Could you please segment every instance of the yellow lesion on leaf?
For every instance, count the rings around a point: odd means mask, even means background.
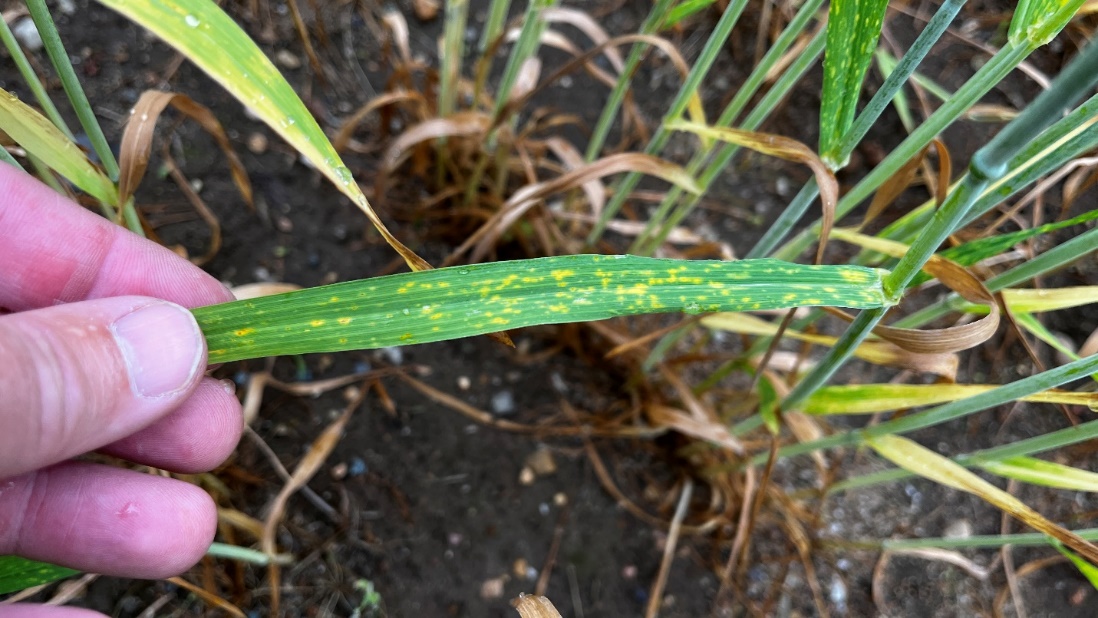
[[[407,341],[412,339],[414,334],[410,333],[405,333],[401,335],[399,339],[402,341]]]
[[[353,319],[352,317],[339,317],[341,318],[337,318],[337,320],[338,324],[342,325],[346,325],[350,323]]]
[[[238,337],[244,337],[251,334],[255,333],[257,329],[250,327],[246,327],[244,328],[238,329],[234,331],[234,335]]]
[[[856,270],[842,270],[839,274],[845,281],[853,283],[865,283],[868,279],[868,278],[865,272]]]
[[[567,305],[563,304],[555,304],[553,305],[549,305],[548,308],[551,312],[556,313],[567,313],[571,310]]]
[[[314,319],[310,321],[310,325],[314,327],[320,327],[326,324],[326,320],[320,319]]]

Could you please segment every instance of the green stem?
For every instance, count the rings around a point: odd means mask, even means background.
[[[662,244],[673,229],[691,212],[714,181],[725,169],[742,147],[735,144],[722,144],[720,149],[698,179],[703,191],[697,195],[689,195],[668,217],[668,212],[682,195],[683,191],[673,188],[650,219],[645,229],[646,234],[654,234],[647,243],[641,243],[647,237],[644,233],[634,241],[631,251],[643,254],[651,254]],[[816,62],[823,51],[826,41],[826,31],[822,29],[775,83],[744,120],[740,128],[751,131],[756,130],[779,105],[780,101],[791,92],[793,87]],[[718,126],[728,126],[738,112],[731,105],[718,121]]]
[[[999,83],[1032,51],[1032,47],[1008,43],[995,55],[945,103],[911,134],[861,181],[839,201],[836,207],[836,221],[840,220],[896,173],[900,168],[993,87]],[[819,237],[820,225],[818,221],[773,253],[775,257],[793,260],[808,248]]]
[[[626,93],[633,82],[633,76],[648,46],[647,44],[638,42],[633,45],[620,75],[605,104],[589,140],[585,154],[585,161],[592,162],[600,153],[622,104]],[[640,34],[653,34],[661,24],[673,0],[657,0],[640,29]]]
[[[896,94],[903,86],[953,20],[965,0],[947,0],[939,8],[898,64],[842,137],[838,160],[846,160]],[[747,255],[748,258],[762,257],[770,253],[785,237],[801,218],[818,193],[818,188],[813,178],[802,189],[795,198]]]
[[[884,281],[885,293],[894,301],[901,297],[906,288],[946,238],[956,230],[958,225],[989,184],[1006,173],[1011,159],[1053,122],[1064,108],[1073,106],[1087,93],[1098,79],[1098,45],[1090,45],[1017,117],[972,157],[967,176],[950,194],[923,231]],[[862,312],[820,363],[794,387],[783,403],[784,410],[794,409],[828,380],[849,358],[856,347],[888,311],[882,308]]]
[[[725,44],[732,29],[747,4],[747,0],[734,0],[725,10],[694,64],[664,116],[664,121],[679,118],[685,110],[690,99],[698,90],[720,51],[724,49]],[[608,223],[617,213],[640,180],[642,175],[636,171],[625,176],[614,189],[614,195],[605,207],[599,220],[588,235],[587,242],[592,245],[600,238]],[[658,155],[670,136],[671,132],[666,130],[662,121],[646,147],[645,154]]]
[[[998,548],[1006,545],[1019,546],[1047,546],[1051,543],[1049,536],[1042,533],[1018,533],[999,535],[976,535],[960,538],[927,538],[905,539],[859,540],[825,539],[821,541],[821,546],[826,548],[881,551],[882,550],[898,551],[902,550],[935,548],[940,549],[959,549]],[[1098,527],[1071,531],[1086,541],[1098,541]]]
[[[32,19],[40,34],[46,51],[61,80],[64,89],[80,122],[108,176],[113,182],[117,182],[119,175],[118,165],[84,91],[78,79],[44,0],[27,0],[26,4]]]

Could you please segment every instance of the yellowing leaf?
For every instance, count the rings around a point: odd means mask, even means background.
[[[390,245],[396,249],[413,270],[430,269],[429,265],[401,243],[389,232],[375,212],[313,116],[274,65],[248,36],[223,10],[210,0],[99,0],[102,4],[122,14],[155,34],[185,56],[250,109],[308,160],[362,211]]]
[[[932,373],[955,380],[958,365],[958,356],[952,353],[924,354],[910,352],[886,341],[868,340],[860,344],[854,351],[855,357],[879,365],[901,367],[915,371]],[[778,331],[778,325],[746,313],[723,312],[704,317],[701,321],[704,326],[712,329],[743,334],[774,336]],[[809,334],[787,328],[782,335],[786,337],[818,345],[831,347],[837,341],[837,337],[825,335]]]
[[[838,183],[832,171],[811,148],[793,139],[778,135],[735,129],[727,127],[716,127],[675,119],[666,123],[666,129],[693,133],[704,139],[719,140],[745,147],[764,154],[807,165],[815,175],[822,204],[822,218],[819,248],[817,252],[816,263],[820,263],[834,219],[834,211],[838,196]]]
[[[1053,523],[1012,495],[991,484],[958,464],[908,439],[892,435],[867,437],[866,443],[882,456],[903,469],[936,482],[977,496],[1033,528],[1061,542],[1093,563],[1098,563],[1098,548],[1075,534]]]
[[[826,415],[875,413],[938,404],[967,398],[999,388],[994,385],[950,384],[867,384],[863,385],[839,385],[822,387],[802,405],[801,410],[809,414]],[[1098,393],[1068,391],[1051,389],[1021,398],[1025,401],[1098,407]]]
[[[74,185],[106,205],[118,206],[118,194],[113,184],[106,175],[90,161],[81,149],[70,140],[45,117],[6,90],[0,89],[0,129],[30,154],[35,156]]]
[[[1072,490],[1094,492],[1098,491],[1098,473],[1088,471],[1026,456],[1020,456],[1000,460],[976,461],[976,465],[993,474],[1031,484]]]

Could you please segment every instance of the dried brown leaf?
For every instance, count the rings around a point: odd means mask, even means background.
[[[992,295],[978,278],[955,262],[934,254],[922,269],[936,278],[943,284],[971,303],[989,305],[989,313],[974,322],[958,326],[924,330],[895,328],[881,325],[874,328],[874,333],[908,351],[923,354],[931,354],[955,352],[971,348],[987,340],[997,330],[1002,312],[999,299]],[[896,242],[868,236],[844,229],[836,231],[836,238],[899,258],[906,250],[906,246]],[[848,314],[835,308],[826,308],[827,312],[848,321],[854,319]]]
[[[296,467],[289,480],[283,487],[270,506],[264,525],[263,535],[260,543],[262,551],[270,555],[276,555],[275,534],[289,499],[311,479],[325,462],[342,436],[344,428],[355,409],[359,408],[366,391],[362,390],[359,394],[329,426],[313,441],[308,451]],[[280,565],[272,562],[269,566],[269,577],[272,584],[271,595],[271,615],[278,615],[281,586],[279,582]]]
[[[228,601],[200,587],[195,585],[180,577],[172,577],[165,580],[188,591],[198,597],[209,606],[225,611],[232,616],[240,618],[246,618],[245,613],[237,607]]]
[[[563,7],[554,7],[543,11],[543,18],[549,23],[566,23],[573,26],[585,34],[595,44],[601,46],[611,39],[596,19],[586,12],[575,9]],[[624,61],[619,51],[613,46],[606,46],[604,52],[608,62],[619,75],[624,69]]]
[[[209,109],[181,94],[149,90],[143,93],[133,108],[121,140],[119,163],[120,170],[119,185],[119,201],[124,204],[134,192],[142,179],[147,168],[157,120],[169,104],[195,122],[214,139],[228,160],[233,180],[249,208],[253,206],[252,188],[246,170],[236,154],[221,125]]]
[[[522,618],[561,618],[561,615],[547,598],[543,596],[536,596],[520,594],[520,596],[512,600],[511,604],[518,612]]]
[[[694,193],[699,191],[695,181],[682,167],[652,156],[638,153],[620,153],[603,158],[549,180],[527,185],[516,191],[492,218],[473,234],[446,260],[451,263],[471,248],[476,247],[471,257],[473,261],[481,260],[495,243],[499,236],[513,225],[531,208],[550,195],[576,188],[591,180],[622,172],[638,172],[663,179]]]
[[[668,428],[683,434],[727,449],[735,453],[741,454],[745,452],[742,443],[732,435],[724,424],[707,418],[701,418],[672,407],[654,402],[650,402],[645,408],[646,415],[650,423],[657,427]]]
[[[945,143],[939,138],[935,138],[932,142],[934,146],[938,159],[938,175],[937,180],[934,186],[935,191],[935,203],[939,206],[945,201],[949,193],[952,180],[952,168],[951,157],[948,149]]]
[[[485,135],[490,125],[490,119],[486,114],[475,112],[461,112],[446,118],[432,118],[409,127],[394,139],[382,157],[380,177],[385,177],[398,167],[408,156],[412,147],[423,142],[444,137],[473,137]]]
[[[704,138],[719,140],[735,144],[771,156],[806,165],[811,169],[819,186],[822,208],[820,239],[815,262],[820,265],[834,222],[835,210],[839,189],[837,180],[832,172],[813,149],[794,139],[778,135],[723,127],[714,127],[676,119],[665,124],[668,129],[690,132]]]
[[[862,221],[854,229],[861,230],[872,222],[910,186],[916,175],[926,155],[928,147],[924,147],[883,183],[874,196]]]
[[[391,9],[385,11],[381,21],[390,31],[394,43],[403,61],[407,66],[412,64],[412,56],[410,51],[409,36],[409,29],[406,21],[401,13],[395,9]]]
[[[342,152],[345,148],[360,124],[372,113],[382,108],[403,103],[412,103],[420,111],[421,115],[425,115],[427,107],[426,101],[421,93],[413,91],[406,91],[400,90],[379,95],[357,109],[341,126],[339,131],[333,139],[333,146],[338,152]]]
[[[582,167],[585,163],[583,156],[570,141],[554,136],[546,139],[546,145],[562,162],[567,170],[572,170]],[[600,179],[594,179],[582,184],[581,187],[591,207],[592,215],[596,218],[600,216],[606,200],[606,189]]]

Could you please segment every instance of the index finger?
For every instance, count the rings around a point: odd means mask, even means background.
[[[164,299],[189,308],[233,300],[231,293],[217,280],[170,251],[74,204],[35,179],[9,165],[0,164],[0,306],[15,312],[82,300],[124,295],[140,295]]]

